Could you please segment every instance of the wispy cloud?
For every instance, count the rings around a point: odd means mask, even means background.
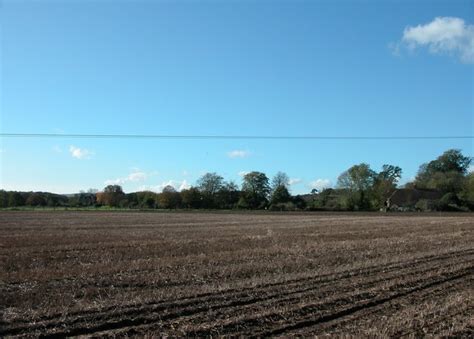
[[[69,153],[70,151],[71,156],[77,159],[90,159],[94,152],[91,151],[86,149],[77,147],[73,145],[72,144],[69,148]]]
[[[454,56],[458,58],[465,63],[474,63],[474,25],[466,23],[463,19],[455,17],[436,17],[434,20],[426,24],[414,26],[409,26],[404,29],[403,35],[401,41],[389,45],[394,54],[400,54],[402,48],[404,47],[410,50],[414,50],[419,47],[426,47],[430,53],[442,55],[442,54]]]
[[[136,168],[135,170],[128,175],[128,176],[120,178],[106,180],[105,183],[107,185],[120,185],[124,184],[128,182],[139,182],[143,181],[147,179],[149,175],[147,173],[140,171]]]
[[[234,150],[227,153],[227,154],[229,158],[244,158],[249,156],[250,154],[250,152],[243,150]]]
[[[331,181],[328,179],[317,179],[311,182],[310,181],[309,187],[312,189],[316,189],[319,191],[323,190],[323,189],[331,187]]]
[[[302,182],[302,179],[298,178],[290,178],[289,183],[290,187],[291,185],[295,185],[298,184]]]

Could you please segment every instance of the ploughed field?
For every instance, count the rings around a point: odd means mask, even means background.
[[[474,276],[474,214],[376,214],[248,213],[30,212],[0,212],[0,337],[52,335],[130,336],[137,335],[203,336],[236,335],[242,336],[335,335],[407,336],[434,335],[472,336],[474,332],[473,280]]]

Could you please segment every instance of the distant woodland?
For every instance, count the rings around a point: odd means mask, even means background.
[[[92,190],[76,194],[64,195],[45,192],[21,192],[0,190],[0,208],[40,207],[85,208],[166,209],[229,209],[291,211],[297,210],[332,211],[474,211],[474,172],[468,172],[474,158],[463,155],[460,150],[451,149],[429,162],[421,165],[414,180],[399,188],[402,169],[395,165],[383,165],[379,172],[365,163],[354,165],[339,175],[336,188],[328,188],[320,191],[315,190],[303,195],[292,195],[290,191],[289,176],[283,172],[279,172],[271,179],[264,173],[255,171],[246,174],[240,187],[232,181],[227,181],[217,173],[206,173],[191,188],[178,191],[173,186],[167,186],[159,193],[148,191],[125,193],[120,185],[108,185],[102,191]]]

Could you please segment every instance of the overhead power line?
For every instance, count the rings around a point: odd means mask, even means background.
[[[73,134],[51,133],[0,133],[0,138],[73,138],[96,139],[212,139],[226,139],[233,140],[237,139],[256,140],[419,140],[464,139],[474,139],[474,135],[467,135],[461,136],[457,135],[439,136],[399,136],[395,135],[387,136],[326,136],[301,136],[279,135],[274,136],[266,135],[177,135],[155,134]]]

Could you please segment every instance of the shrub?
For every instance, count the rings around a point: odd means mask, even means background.
[[[425,199],[421,199],[416,203],[415,208],[418,211],[426,212],[429,211],[434,211],[437,209],[436,202],[432,200]]]
[[[293,211],[297,209],[296,205],[294,203],[290,202],[285,202],[287,203],[281,203],[271,204],[269,208],[269,210],[274,211]]]

